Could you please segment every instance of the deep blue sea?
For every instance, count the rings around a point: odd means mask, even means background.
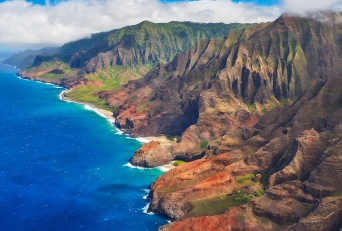
[[[59,99],[59,95],[63,89],[55,86],[17,78],[15,74],[17,70],[8,66],[0,65],[0,208],[0,230],[12,231],[29,230],[35,231],[46,230],[83,230],[106,231],[129,230],[156,230],[161,225],[167,223],[165,217],[146,214],[143,210],[149,201],[143,198],[147,193],[148,186],[163,172],[157,169],[152,170],[132,168],[125,166],[134,152],[142,144],[137,141],[118,134],[116,130],[106,119],[101,117],[93,111],[85,109],[84,105],[66,102]]]

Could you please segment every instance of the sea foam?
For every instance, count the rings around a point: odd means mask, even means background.
[[[159,166],[157,167],[156,168],[163,172],[166,172],[170,170],[171,169],[163,166]]]
[[[136,169],[145,170],[149,170],[152,168],[146,168],[132,165],[130,162],[127,163],[122,166],[131,168]]]
[[[150,215],[154,215],[154,213],[152,212],[148,212],[148,210],[150,203],[149,203],[144,207],[142,208],[143,212],[144,213]]]
[[[136,140],[142,143],[149,143],[152,141],[150,139],[141,137],[137,137],[139,138],[135,138]]]

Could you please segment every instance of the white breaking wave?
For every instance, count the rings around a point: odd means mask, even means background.
[[[151,203],[149,203],[144,207],[143,207],[142,211],[143,209],[143,213],[150,215],[154,215],[154,213],[152,212],[148,212],[149,204]]]
[[[170,170],[171,169],[163,166],[159,166],[154,168],[146,168],[138,166],[135,166],[133,165],[129,162],[121,166],[132,168],[134,169],[145,170],[152,170],[157,169],[163,172],[166,172]]]
[[[59,99],[65,101],[65,102],[69,102],[69,103],[72,101],[69,101],[63,98],[63,95],[66,90],[62,91],[59,95]]]
[[[123,133],[124,132],[120,130],[116,127],[115,126],[116,131],[115,135],[116,134],[122,135]]]
[[[151,141],[151,140],[146,138],[140,137],[134,139],[136,139],[136,140],[142,143],[150,143]]]
[[[145,189],[143,190],[147,193],[144,197],[143,195],[143,199],[148,200],[149,199],[148,196],[150,192],[150,189]]]
[[[145,170],[149,170],[152,168],[146,168],[132,165],[129,161],[128,163],[124,164],[123,166],[135,169]]]
[[[95,107],[91,106],[87,104],[84,104],[84,108],[87,110],[93,111],[97,114],[104,118],[105,118],[111,122],[113,121],[110,119],[99,110]]]
[[[159,166],[157,167],[156,168],[163,172],[166,172],[170,170],[171,169],[163,166]]]
[[[28,81],[32,81],[31,80],[24,78],[23,78],[19,76],[16,77],[22,80]]]
[[[47,85],[57,86],[54,84],[45,82],[39,81],[37,82],[43,83]]]

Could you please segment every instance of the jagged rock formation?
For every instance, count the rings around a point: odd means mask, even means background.
[[[71,68],[84,69],[85,73],[90,73],[117,65],[120,66],[127,66],[136,67],[141,65],[154,64],[161,61],[165,62],[169,61],[177,54],[185,50],[189,49],[198,42],[204,39],[217,38],[224,37],[228,32],[242,29],[251,25],[249,24],[233,24],[213,23],[205,24],[186,22],[154,23],[145,21],[133,26],[128,26],[121,29],[95,34],[88,38],[73,42],[68,43],[59,48],[55,48],[53,53],[46,53],[44,49],[36,51],[31,51],[32,54],[38,55],[37,59],[32,63],[35,68],[47,62],[46,58],[39,57],[39,54],[57,54],[50,57],[50,60],[60,60],[69,64]],[[16,55],[6,61],[10,62],[13,59],[25,59],[25,53]]]
[[[232,138],[232,134],[238,135],[242,129],[254,124],[261,115],[272,108],[289,104],[297,99],[314,86],[327,81],[328,76],[337,75],[336,68],[340,62],[340,27],[333,21],[337,18],[332,18],[327,22],[319,22],[314,19],[284,16],[269,24],[256,25],[238,32],[231,33],[224,39],[220,39],[200,42],[190,50],[175,57],[169,64],[159,64],[146,75],[143,79],[129,83],[119,91],[107,97],[107,103],[116,108],[117,126],[130,132],[136,136],[147,136],[161,134],[181,136],[180,141],[171,147],[165,148],[165,163],[177,158],[187,160],[192,160],[203,156],[202,144],[226,135]],[[149,167],[156,166],[156,163],[145,161],[152,158],[153,152],[146,152],[138,158],[132,158],[135,164]],[[273,113],[282,113],[277,108]],[[340,15],[330,16],[329,17],[340,17]],[[236,142],[231,138],[230,142]]]
[[[121,29],[95,34],[90,38],[84,39],[66,44],[58,48],[55,56],[38,55],[31,66],[18,73],[25,78],[36,79],[56,83],[70,89],[65,96],[73,100],[88,103],[92,103],[96,106],[112,110],[114,108],[109,108],[105,101],[108,95],[112,93],[119,87],[127,83],[127,81],[141,78],[153,67],[159,62],[168,62],[177,54],[189,49],[198,42],[204,39],[221,38],[227,35],[231,31],[240,30],[251,25],[249,24],[234,24],[212,23],[207,24],[186,22],[154,23],[145,21],[136,25],[125,27]]]
[[[305,18],[283,15],[274,22],[258,25],[228,34],[225,38],[201,41],[189,50],[177,55],[168,63],[160,62],[141,79],[130,81],[117,91],[102,91],[97,94],[115,109],[116,125],[134,136],[168,135],[177,137],[177,141],[164,144],[153,142],[143,145],[135,154],[130,162],[139,166],[153,167],[178,159],[191,162],[179,166],[159,177],[151,186],[150,196],[152,200],[149,209],[166,215],[177,221],[160,228],[160,230],[201,230],[205,224],[207,230],[335,230],[341,229],[342,157],[342,65],[342,14],[329,12],[320,14],[320,18]],[[125,40],[119,40],[115,49],[107,50],[107,45],[72,56],[71,66],[80,67],[83,73],[97,71],[112,65],[134,65],[138,63],[156,62],[173,56],[166,49],[161,54],[145,36],[145,32],[135,37],[126,29]],[[69,85],[86,85],[88,80],[78,79]],[[150,24],[145,22],[136,26],[142,28]],[[55,66],[48,71],[56,72]],[[177,48],[177,42],[170,46]],[[102,53],[96,54],[96,49]]]
[[[292,230],[334,230],[340,228],[342,209],[338,207],[341,200],[341,164],[342,92],[340,88],[342,83],[341,14],[327,13],[325,21],[284,15],[272,23],[254,26],[240,32],[230,33],[226,38],[201,42],[190,50],[175,57],[171,63],[157,65],[142,79],[130,82],[119,91],[108,96],[107,103],[118,108],[115,114],[118,126],[136,135],[151,135],[164,134],[180,136],[177,143],[165,147],[154,142],[153,147],[143,146],[132,159],[133,164],[151,167],[177,159],[194,161],[176,168],[160,177],[152,184],[150,196],[152,200],[150,209],[167,215],[173,219],[180,220],[161,228],[161,230],[180,230],[199,227],[200,221],[208,225],[207,230],[276,230],[280,228]],[[253,198],[247,204],[227,210],[224,214],[211,217],[201,217],[210,202],[231,203],[243,196]],[[243,181],[250,174],[263,174],[261,181]],[[263,196],[260,192],[261,188],[266,192]],[[223,211],[214,211],[217,215]]]
[[[341,75],[328,77],[326,83],[314,86],[315,90],[310,91],[295,104],[282,110],[272,121],[268,117],[268,112],[252,129],[255,135],[235,146],[235,150],[197,161],[176,168],[158,178],[152,186],[151,196],[152,200],[150,208],[165,214],[175,219],[184,218],[160,230],[176,230],[191,226],[204,219],[214,227],[224,225],[227,220],[233,219],[223,230],[229,230],[229,225],[234,230],[241,230],[245,227],[253,230],[255,226],[265,230],[277,230],[281,227],[290,230],[337,230],[342,224],[341,216],[342,210],[340,206],[342,189],[341,181],[342,173],[341,169],[342,161],[341,155],[342,135],[342,91],[338,89],[342,81]],[[237,212],[240,217],[229,213],[229,209],[225,214],[212,217],[186,218],[198,205],[198,201],[220,195],[230,195],[238,190],[246,190],[252,186],[248,184],[238,184],[237,179],[247,173],[254,173],[268,171],[263,175],[265,195],[251,200],[247,205],[251,212],[246,212],[246,206],[232,209],[245,212]],[[244,158],[243,149],[248,145],[257,145],[258,150]],[[261,226],[259,218],[267,219]],[[330,101],[326,98],[329,94]],[[209,147],[206,152],[211,152]],[[265,125],[262,129],[261,123]]]
[[[132,66],[145,65],[151,63],[156,63],[162,61],[169,61],[177,54],[185,50],[189,49],[198,42],[204,39],[224,37],[230,30],[242,29],[248,24],[199,24],[187,22],[172,22],[165,24],[157,24],[145,21],[137,25],[126,27],[111,33],[106,39],[106,43],[102,43],[84,52],[76,54],[72,59],[70,66],[78,68],[86,67],[87,72],[92,72],[100,69],[104,69],[109,66],[117,65]]]

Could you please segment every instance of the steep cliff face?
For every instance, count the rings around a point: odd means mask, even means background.
[[[116,65],[123,66],[130,66],[132,67],[140,65],[154,64],[160,62],[168,62],[177,54],[190,48],[198,42],[204,39],[218,38],[223,37],[232,30],[240,30],[250,25],[248,24],[223,24],[216,23],[206,24],[202,24],[186,22],[154,23],[145,21],[133,26],[125,27],[119,30],[115,30],[106,37],[103,42],[98,44],[92,48],[75,54],[70,63],[71,67],[80,68],[85,68],[88,72],[92,72]]]
[[[136,136],[142,136],[162,134],[181,136],[180,141],[171,147],[165,149],[166,156],[165,163],[176,158],[190,160],[204,155],[200,145],[216,139],[225,135],[232,137],[231,134],[240,133],[240,129],[253,125],[262,114],[274,107],[288,105],[300,97],[318,82],[326,81],[328,76],[336,74],[336,68],[340,61],[340,30],[338,24],[334,23],[340,15],[327,15],[331,18],[325,22],[320,22],[314,19],[294,17],[284,15],[272,23],[254,26],[241,31],[231,33],[224,39],[202,41],[190,50],[175,57],[170,63],[158,65],[153,69],[141,80],[134,82],[129,82],[124,88],[107,97],[108,104],[116,108],[117,126],[124,129]],[[154,163],[146,161],[153,153],[146,152],[132,158],[135,164],[152,167]],[[233,138],[229,142],[235,142]]]
[[[341,76],[327,80],[326,84],[321,84],[307,94],[299,101],[291,107],[284,109],[276,117],[274,113],[266,113],[261,122],[253,127],[257,134],[235,146],[227,145],[226,149],[230,148],[234,150],[180,166],[158,178],[152,186],[151,196],[152,200],[150,208],[166,214],[175,219],[184,218],[160,229],[163,230],[181,230],[190,227],[194,227],[204,220],[208,226],[208,230],[215,230],[217,226],[224,230],[241,230],[245,229],[258,230],[277,230],[281,229],[292,230],[337,230],[342,224],[341,218],[342,210],[340,206],[342,189],[340,180],[342,176],[341,141],[342,116],[341,112],[342,92],[338,89],[342,81]],[[215,205],[218,197],[220,204],[226,204],[227,211],[222,215],[207,217],[201,217]],[[248,202],[247,207],[241,206],[228,209],[234,205],[233,201],[240,197],[240,191],[256,197]],[[256,176],[262,173],[261,186],[266,193],[262,196],[255,193],[260,187],[257,183]],[[244,150],[250,144],[259,149],[246,156]],[[202,211],[199,218],[186,218],[193,215],[197,211]],[[240,179],[246,179],[247,174],[255,174],[253,181]],[[211,152],[210,144],[206,152]],[[335,95],[327,100],[328,95]],[[261,124],[266,125],[261,130]],[[215,213],[220,214],[222,209]]]
[[[91,103],[99,107],[114,110],[106,105],[105,99],[120,86],[127,83],[127,81],[141,78],[159,62],[168,62],[177,54],[189,49],[195,44],[204,39],[221,38],[231,31],[240,30],[251,25],[249,24],[231,24],[213,23],[205,24],[185,22],[155,23],[145,21],[137,25],[125,27],[121,29],[95,34],[89,38],[69,43],[57,49],[57,55],[52,56],[38,55],[33,64],[29,67],[24,69],[20,74],[25,77],[45,81],[49,81],[63,85],[70,89],[67,96],[77,101]]]
[[[97,72],[82,78],[76,78],[69,84],[77,89],[92,89],[92,96],[101,98],[106,104],[115,109],[116,125],[134,136],[168,135],[175,136],[177,141],[161,144],[155,141],[144,145],[134,155],[131,162],[136,165],[152,167],[164,164],[176,159],[191,162],[179,166],[158,178],[151,186],[150,196],[152,200],[149,209],[166,215],[177,221],[160,228],[160,230],[201,230],[202,224],[209,230],[336,230],[342,227],[341,191],[342,163],[341,155],[342,135],[342,50],[342,15],[337,13],[323,13],[320,18],[303,18],[284,15],[272,23],[261,24],[239,31],[229,33],[225,38],[200,41],[189,50],[175,56],[169,49],[176,50],[183,44],[176,39],[172,42],[158,32],[148,33],[151,23],[145,22],[136,26],[140,30],[136,34],[128,28],[108,39],[109,44],[74,55],[71,60],[71,65],[82,69],[74,69],[62,62],[37,62],[45,65],[37,65],[37,69],[52,81],[62,81],[55,76],[71,75],[68,81],[81,73]],[[118,70],[112,68],[122,65],[126,68],[131,68],[137,63],[141,63],[139,71],[145,75],[140,79],[133,74],[119,83],[124,86],[115,91],[119,85],[112,84],[133,69]],[[148,63],[159,62],[152,68]],[[177,38],[187,36],[178,33]]]
[[[150,196],[153,199],[149,209],[158,211],[172,218],[180,220],[160,228],[160,230],[185,230],[189,229],[200,230],[200,223],[205,225],[207,230],[339,230],[342,225],[341,193],[342,161],[341,157],[342,127],[342,69],[339,64],[342,60],[340,42],[342,25],[338,19],[323,22],[308,21],[315,24],[316,32],[329,31],[321,38],[316,34],[317,40],[325,41],[321,48],[327,44],[333,50],[326,50],[316,53],[317,57],[306,60],[303,69],[313,68],[318,71],[311,84],[301,89],[302,93],[293,105],[282,107],[276,107],[264,113],[255,125],[238,129],[233,133],[227,133],[217,140],[210,142],[205,152],[205,158],[177,167],[159,178],[152,184]],[[278,21],[286,19],[287,23],[302,20],[297,18],[281,17]],[[248,204],[239,206],[233,203],[242,201]],[[307,53],[315,50],[307,46]],[[317,66],[311,67],[311,61],[316,62]],[[341,15],[329,15],[334,19]],[[240,98],[250,102],[250,98]],[[260,192],[260,188],[264,189],[264,194]],[[276,90],[272,94],[276,98]],[[326,56],[326,53],[334,56]]]

